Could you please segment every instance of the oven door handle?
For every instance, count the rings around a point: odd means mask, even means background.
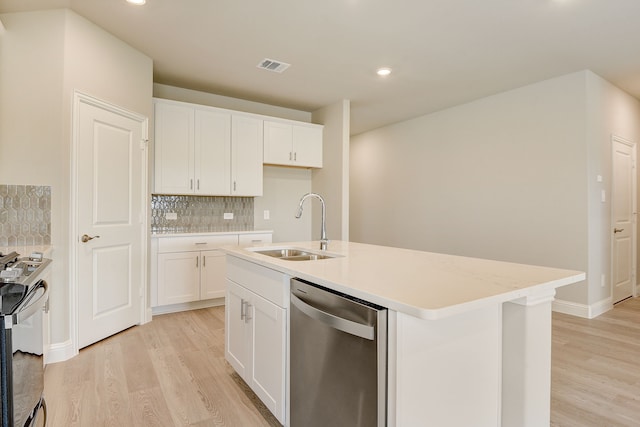
[[[374,340],[375,336],[375,331],[373,326],[363,324],[339,317],[321,310],[306,303],[291,292],[291,303],[297,308],[311,318],[321,322],[332,328],[340,330],[349,334],[357,336],[369,340]]]
[[[18,324],[32,316],[39,310],[44,308],[48,298],[48,293],[49,291],[47,282],[41,279],[35,286],[31,292],[32,296],[23,303],[16,311],[13,316],[13,325]],[[31,302],[33,295],[38,288],[44,288],[44,291],[36,301]]]

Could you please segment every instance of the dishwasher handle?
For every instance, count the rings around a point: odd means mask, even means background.
[[[363,324],[342,318],[318,309],[306,303],[292,293],[291,296],[291,303],[302,312],[313,319],[321,322],[332,328],[369,340],[374,340],[375,336],[375,330],[373,326]]]

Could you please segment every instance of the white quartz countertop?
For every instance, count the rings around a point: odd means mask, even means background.
[[[249,231],[233,231],[211,232],[192,232],[182,233],[164,232],[160,232],[152,233],[151,236],[152,238],[167,237],[182,237],[199,236],[222,235],[231,235],[235,234],[239,235],[250,234],[273,233],[273,230],[253,230]]]
[[[287,261],[252,252],[250,248],[224,247],[228,254],[278,271],[299,278],[420,318],[433,320],[464,312],[487,305],[546,295],[559,287],[585,280],[584,272],[465,257],[341,241],[330,241],[326,252],[342,256],[334,258],[310,261]],[[295,247],[319,252],[319,242],[271,243],[263,246],[272,248]]]

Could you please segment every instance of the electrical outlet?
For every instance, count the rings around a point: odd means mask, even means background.
[[[232,212],[230,213],[226,212],[223,214],[223,218],[226,220],[232,220],[234,218],[234,214]]]
[[[263,215],[263,219],[265,220],[269,220],[270,218],[270,211],[268,210],[264,210]]]
[[[169,220],[177,220],[177,213],[175,212],[167,212],[165,216],[166,219]]]

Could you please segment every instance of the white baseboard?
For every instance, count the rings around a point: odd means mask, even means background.
[[[555,299],[553,302],[552,307],[553,311],[589,319],[592,319],[604,313],[613,307],[611,296],[605,299],[590,305]]]
[[[150,307],[145,310],[145,316],[142,324],[144,324],[152,321],[152,314],[153,316],[152,308]]]
[[[73,346],[71,340],[67,340],[67,341],[59,343],[54,343],[50,345],[46,356],[45,364],[61,362],[68,360],[77,355],[77,352],[73,351]]]
[[[216,306],[220,306],[225,304],[225,297],[215,299],[176,304],[162,306],[152,307],[152,313],[154,316],[164,314],[197,309],[207,308]]]

